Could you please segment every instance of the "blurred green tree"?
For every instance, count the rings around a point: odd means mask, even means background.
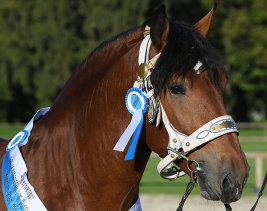
[[[211,42],[221,53],[225,59],[226,65],[229,75],[229,79],[226,92],[226,105],[227,109],[234,117],[238,121],[242,121],[257,120],[256,117],[266,119],[267,107],[267,50],[267,15],[266,11],[267,5],[267,1],[263,0],[226,0],[219,1],[213,23],[209,33],[208,38]],[[200,1],[188,0],[170,0],[169,12],[174,19],[183,20],[193,24],[210,10],[215,0],[204,0]]]
[[[70,75],[86,56],[103,41],[110,37],[135,26],[142,24],[152,13],[153,9],[159,6],[162,2],[166,4],[169,16],[173,19],[181,20],[193,24],[207,13],[213,5],[214,0],[203,0],[199,1],[191,0],[137,0],[133,1],[113,0],[98,1],[94,0],[49,0],[45,1],[37,0],[22,1],[18,0],[1,0],[0,5],[0,56],[0,121],[26,121],[31,118],[34,111],[43,106],[50,106],[67,79]],[[266,119],[267,101],[266,85],[267,77],[267,55],[266,51],[267,43],[267,14],[265,10],[267,6],[267,2],[263,0],[254,1],[250,0],[225,0],[219,2],[215,18],[208,37],[213,45],[222,53],[230,70],[229,82],[227,88],[226,104],[232,115],[239,121],[246,121],[252,119],[254,112],[262,113]]]
[[[232,108],[232,112],[239,121],[246,121],[258,118],[254,114],[261,113],[266,119],[267,103],[267,91],[266,87],[267,77],[267,25],[267,15],[266,11],[267,5],[267,1],[263,0],[252,1],[242,0],[234,1],[226,0],[221,2],[223,7],[219,8],[222,25],[219,30],[221,34],[222,38],[221,40],[223,48],[223,52],[230,69],[228,100],[228,106]]]
[[[144,20],[149,1],[148,0],[126,1],[119,0],[115,1],[106,0],[102,1],[90,0],[91,1],[77,0],[59,0],[55,1],[51,0],[46,1],[36,0],[25,1],[15,0],[2,0],[0,3],[0,42],[1,46],[0,51],[1,56],[0,61],[0,121],[26,121],[32,116],[33,110],[37,110],[38,108],[51,105],[56,96],[71,73],[87,55],[103,41],[111,36],[123,31],[131,27],[141,24]]]

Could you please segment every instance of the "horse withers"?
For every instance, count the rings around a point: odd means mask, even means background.
[[[151,18],[142,25],[112,38],[103,43],[93,52],[86,59],[73,74],[67,82],[51,108],[40,120],[35,123],[27,144],[20,149],[28,169],[28,178],[45,207],[50,210],[129,210],[137,202],[139,191],[139,183],[152,150],[163,158],[169,155],[171,142],[177,142],[181,140],[172,140],[168,128],[175,133],[188,137],[204,125],[211,125],[211,121],[219,117],[221,122],[214,124],[219,131],[234,127],[232,119],[221,120],[226,114],[223,99],[223,93],[226,83],[226,75],[223,71],[220,58],[206,38],[214,11],[213,9],[203,18],[193,26],[178,22],[169,21],[165,13],[165,7],[160,7]],[[198,168],[196,175],[201,194],[205,198],[211,200],[219,200],[226,204],[240,199],[248,174],[249,168],[244,154],[240,146],[236,132],[229,132],[197,146],[185,154],[188,158],[197,162]],[[149,33],[151,38],[151,46],[146,54],[149,60],[159,55],[155,64],[151,70],[150,80],[154,91],[153,98],[160,103],[155,109],[157,124],[150,124],[148,115],[144,113],[144,119],[133,160],[124,161],[125,153],[114,151],[113,148],[131,120],[131,115],[126,109],[124,100],[127,90],[131,88],[138,77],[138,59],[140,46],[144,38],[144,32]],[[186,159],[179,159],[174,162],[190,175]],[[6,210],[2,192],[0,198],[1,210]],[[0,157],[3,161],[5,150],[1,141]],[[231,122],[230,126],[224,126],[225,122]],[[178,152],[183,154],[184,148],[180,148]],[[206,135],[213,134],[209,129]],[[166,126],[166,118],[170,124]],[[194,139],[190,144],[196,144]],[[145,29],[149,25],[149,32]]]

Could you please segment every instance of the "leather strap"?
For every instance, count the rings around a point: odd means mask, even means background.
[[[173,153],[169,153],[165,158],[160,161],[157,167],[158,173],[159,171],[160,176],[171,181],[173,181],[178,178],[185,175],[185,172],[180,169],[173,169],[172,162],[180,158],[177,154]],[[167,169],[167,171],[163,171],[166,169]]]
[[[258,194],[258,197],[254,205],[251,210],[252,211],[254,211],[257,205],[259,200],[262,195],[264,189],[267,182],[267,171],[266,171],[262,186]]]
[[[170,180],[174,180],[183,175],[185,173],[178,169],[179,173],[175,171],[175,170],[170,164],[177,159],[180,159],[181,157],[174,153],[172,153],[173,150],[177,152],[182,149],[184,153],[184,155],[189,152],[204,144],[217,138],[225,134],[234,132],[238,133],[238,129],[234,121],[231,116],[227,115],[218,117],[208,122],[202,126],[190,135],[188,136],[177,131],[173,125],[170,122],[164,109],[162,104],[160,102],[160,106],[162,115],[162,120],[167,131],[169,135],[169,141],[168,148],[172,149],[168,151],[168,155],[159,162],[157,169],[160,175],[164,178]],[[168,174],[164,173],[167,169]]]
[[[234,133],[232,132],[238,133],[238,129],[236,124],[230,115],[224,115],[226,116],[221,116],[214,119],[210,121],[201,127],[189,136],[184,139],[182,143],[182,147],[185,153],[186,153],[193,150],[199,146],[203,145],[203,144],[208,142],[228,133]]]

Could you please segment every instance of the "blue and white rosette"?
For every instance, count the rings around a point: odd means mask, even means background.
[[[38,120],[49,111],[49,107],[39,110],[23,130],[22,130],[11,140],[7,146],[5,155],[2,164],[2,189],[6,206],[8,211],[27,211],[25,210],[34,211],[46,211],[45,207],[29,182],[27,178],[27,168],[24,160],[22,156],[19,148],[27,144],[34,122]]]
[[[132,135],[132,139],[131,141],[125,157],[125,160],[130,160],[134,158],[134,156],[137,144],[140,134],[143,122],[143,116],[147,111],[149,107],[149,105],[147,97],[142,93],[141,89],[134,87],[130,89],[129,89],[126,95],[125,101],[128,111],[133,115],[130,123],[122,135],[113,149],[113,150],[120,151],[124,151],[124,150],[128,143]]]

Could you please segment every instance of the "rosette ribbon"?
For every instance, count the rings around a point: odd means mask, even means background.
[[[7,146],[5,155],[2,164],[2,190],[7,210],[10,211],[47,211],[45,207],[30,183],[27,177],[28,170],[26,164],[20,151],[20,147],[21,147],[27,144],[31,131],[35,122],[37,121],[48,112],[50,108],[48,107],[39,110],[23,130],[22,130],[11,140]],[[0,206],[2,207],[5,205],[1,204]]]
[[[144,95],[140,89],[135,87],[128,90],[125,100],[128,111],[133,115],[131,121],[113,149],[113,150],[118,151],[124,151],[131,137],[132,137],[132,139],[128,148],[127,152],[125,156],[125,160],[130,160],[134,158],[135,151],[142,127],[143,123],[143,114],[147,111],[149,106],[148,104],[148,100]]]

